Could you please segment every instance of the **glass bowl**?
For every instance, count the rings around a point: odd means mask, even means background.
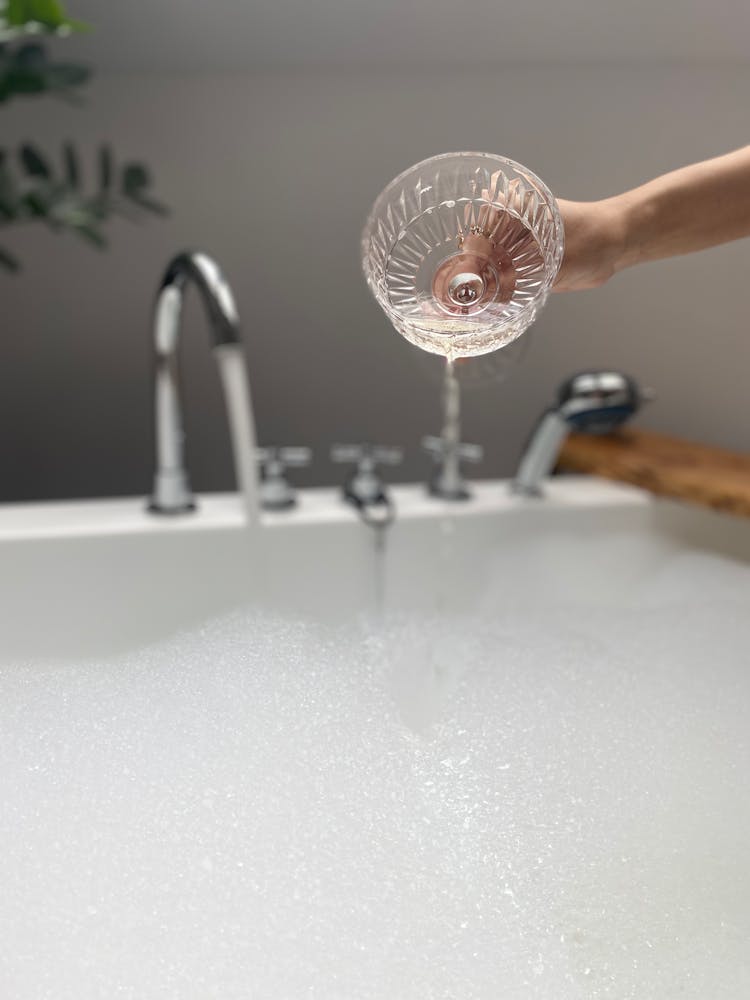
[[[531,324],[546,299],[560,266],[564,248],[563,225],[556,201],[546,185],[527,168],[507,158],[487,153],[459,152],[438,155],[414,165],[392,181],[375,200],[362,235],[362,264],[369,288],[399,333],[421,349],[450,358],[477,356],[488,353],[515,341]]]

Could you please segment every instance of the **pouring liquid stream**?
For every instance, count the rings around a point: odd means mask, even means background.
[[[457,377],[455,367],[456,362],[451,352],[446,355],[446,363],[443,395],[444,419],[442,433],[445,461],[451,475],[455,473],[458,477],[458,465],[461,430],[460,426],[461,404],[460,384]]]
[[[379,525],[374,527],[373,534],[373,595],[374,599],[373,606],[375,620],[379,622],[383,619],[385,612],[386,586],[386,561],[388,529],[386,525]]]
[[[461,415],[461,388],[456,372],[456,360],[451,350],[446,353],[443,389],[443,423],[441,434],[443,445],[443,462],[446,476],[457,481],[460,473],[459,464],[459,449],[461,433],[460,419]],[[455,549],[455,519],[449,514],[441,519],[440,530],[438,578],[441,582],[437,592],[436,610],[439,615],[449,612],[451,607],[451,581],[454,575]]]

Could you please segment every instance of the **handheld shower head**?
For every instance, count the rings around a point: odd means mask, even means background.
[[[595,434],[607,434],[620,426],[636,413],[644,402],[652,398],[651,390],[642,390],[634,379],[624,374],[610,370],[578,372],[560,385],[557,398],[557,412],[573,430]]]
[[[544,413],[538,423],[523,454],[517,474],[512,484],[513,491],[526,496],[540,496],[542,482],[554,468],[561,445],[571,430],[594,434],[607,434],[618,428],[637,412],[643,402],[653,398],[651,390],[642,390],[633,378],[614,370],[580,372],[570,377],[559,387],[556,404]]]

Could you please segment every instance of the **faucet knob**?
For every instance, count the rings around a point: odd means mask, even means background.
[[[376,464],[394,467],[400,465],[403,461],[404,455],[403,448],[396,446],[382,446],[376,446],[373,450],[373,457]]]
[[[299,468],[308,466],[312,460],[312,450],[307,447],[299,446],[297,447],[269,447],[256,449],[256,459],[261,467],[260,500],[262,508],[266,510],[282,510],[292,508],[296,503],[296,493],[285,474],[287,467]]]
[[[300,468],[309,466],[312,462],[313,454],[312,449],[306,446],[284,446],[277,450],[279,460],[287,467],[291,467]]]
[[[336,444],[331,447],[331,460],[337,464],[354,464],[361,467],[366,466],[374,468],[380,465],[397,466],[403,461],[403,449],[397,446],[372,445],[367,443],[360,444]]]
[[[434,436],[425,436],[422,440],[422,446],[425,451],[433,456],[436,461],[442,459],[451,448],[442,437]],[[484,456],[484,449],[481,445],[459,442],[455,449],[458,456],[461,460],[476,464],[482,461]]]
[[[376,446],[369,444],[336,444],[331,447],[331,460],[337,464],[355,464],[355,470],[344,484],[343,490],[345,499],[360,509],[371,506],[388,502],[384,483],[377,470],[380,465],[396,466],[403,461],[403,449],[397,446]]]
[[[467,484],[461,473],[461,462],[465,461],[476,464],[482,460],[484,451],[481,445],[447,441],[443,437],[429,436],[422,439],[422,445],[425,451],[432,455],[437,467],[435,473],[428,484],[429,494],[442,499],[451,501],[466,500],[470,498],[470,492]]]

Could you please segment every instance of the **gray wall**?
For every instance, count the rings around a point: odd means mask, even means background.
[[[173,216],[136,227],[121,222],[112,227],[110,251],[100,254],[68,238],[31,230],[4,238],[27,262],[22,277],[0,276],[2,308],[0,419],[0,500],[146,492],[150,477],[149,313],[155,286],[172,251],[199,246],[217,257],[234,286],[243,320],[261,441],[312,445],[319,455],[306,481],[323,484],[341,476],[325,457],[331,441],[365,439],[404,443],[410,453],[401,478],[424,475],[418,440],[439,427],[436,363],[400,340],[371,301],[360,274],[357,237],[373,196],[401,169],[432,153],[462,148],[498,151],[535,169],[560,196],[585,199],[615,193],[668,169],[746,143],[750,66],[504,66],[476,72],[309,70],[262,75],[147,77],[123,74],[96,79],[84,110],[49,101],[19,103],[3,112],[4,142],[29,136],[51,147],[69,136],[93,151],[99,138],[110,138],[121,153],[150,161]],[[553,298],[533,330],[531,348],[505,381],[491,380],[465,394],[465,438],[486,446],[481,476],[507,474],[536,415],[564,375],[585,366],[621,366],[656,387],[658,398],[641,420],[646,426],[744,450],[750,437],[746,388],[750,364],[747,299],[750,246],[745,242],[620,274],[602,290]],[[197,304],[191,303],[187,316],[185,370],[189,400],[189,446],[195,487],[215,490],[231,485],[229,451],[218,389]]]

